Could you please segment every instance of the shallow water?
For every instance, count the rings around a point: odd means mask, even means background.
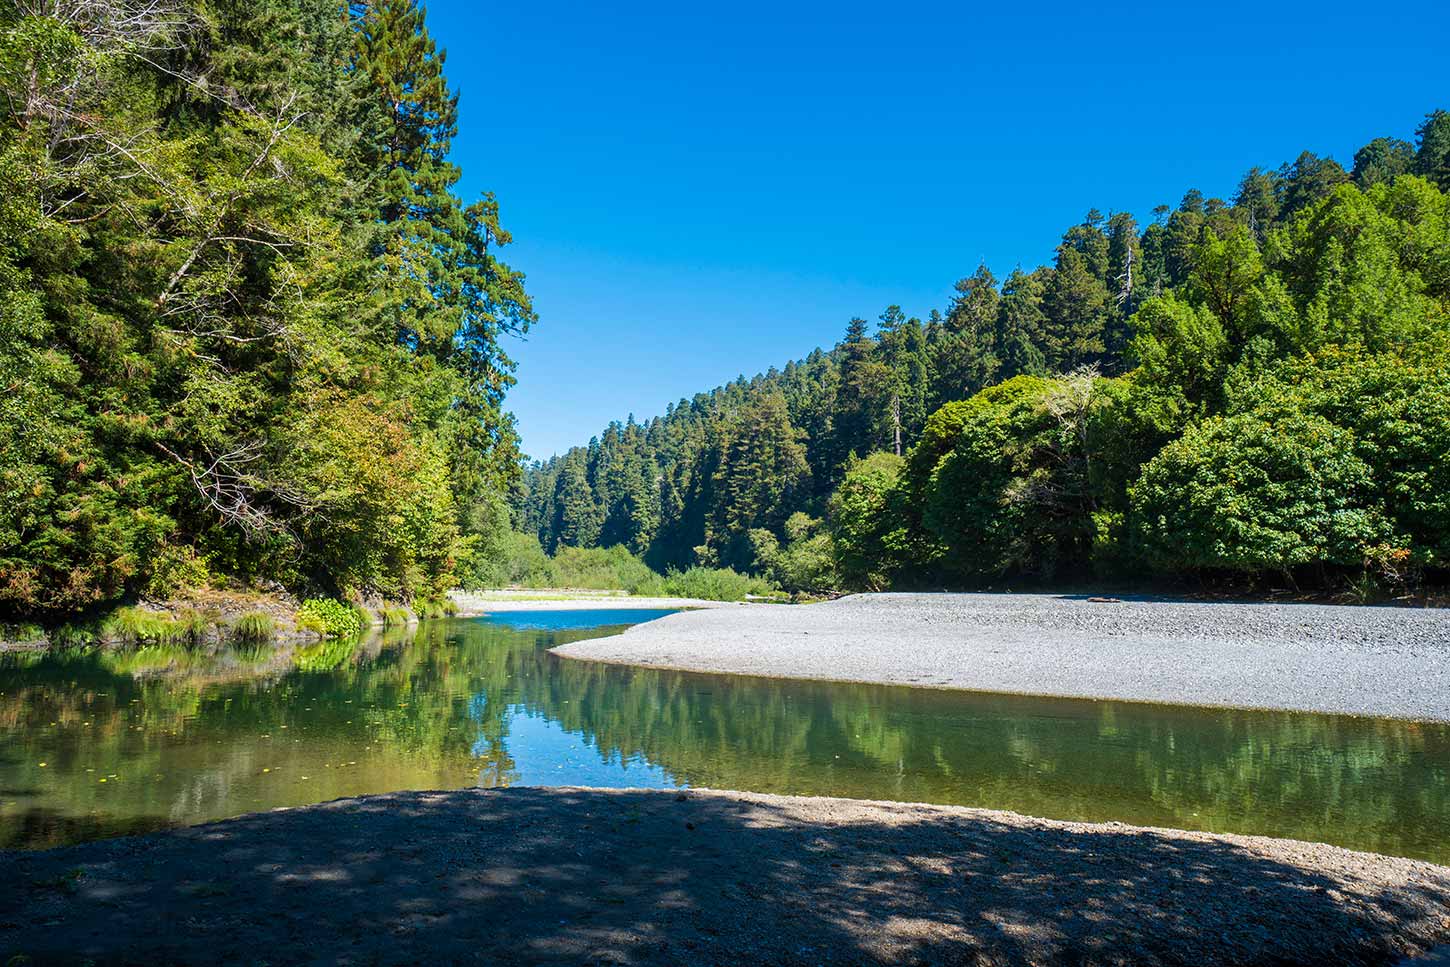
[[[693,786],[984,806],[1049,817],[1284,836],[1450,863],[1450,726],[1298,713],[1231,711],[661,672],[560,659],[546,652],[554,644],[614,633],[665,612],[572,611],[436,621],[364,643],[324,643],[290,655],[262,647],[203,657],[179,649],[145,648],[123,653],[0,657],[0,846],[34,848],[221,818],[258,810],[402,789],[514,785]]]

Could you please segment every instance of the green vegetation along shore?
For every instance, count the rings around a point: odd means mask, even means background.
[[[1276,169],[1251,168],[1230,201],[1192,191],[1142,225],[1131,214],[1091,212],[1063,235],[1054,263],[997,280],[984,266],[958,283],[952,304],[923,322],[889,306],[875,333],[853,318],[841,343],[786,366],[681,401],[660,418],[611,424],[589,444],[528,468],[521,517],[545,549],[621,545],[659,569],[725,565],[764,576],[788,590],[970,587],[1005,580],[1122,582],[1202,580],[1245,587],[1286,586],[1368,600],[1444,583],[1450,567],[1450,150],[1450,113],[1436,109],[1417,127],[1414,142],[1379,137],[1356,153],[1352,170],[1307,152]]]

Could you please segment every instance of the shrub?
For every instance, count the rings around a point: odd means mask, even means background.
[[[530,586],[606,590],[626,590],[657,576],[645,563],[621,545],[607,548],[587,548],[561,547],[555,557],[550,561],[543,582],[533,581]]]
[[[313,631],[325,638],[353,637],[359,634],[363,628],[363,622],[356,608],[335,599],[307,599],[298,611],[297,624],[298,629]]]
[[[207,587],[211,579],[210,572],[204,559],[198,556],[192,546],[165,544],[148,561],[148,574],[144,589],[145,596],[152,600],[166,600],[182,590]]]
[[[769,581],[775,585],[788,591],[826,591],[838,586],[831,536],[823,530],[821,521],[802,512],[797,512],[787,519],[784,528],[786,541],[782,543],[770,530],[754,529],[750,533],[756,561]]]
[[[894,510],[903,466],[903,458],[884,452],[849,462],[844,478],[830,500],[828,510],[829,527],[836,567],[844,584],[849,587],[876,591],[886,587],[899,566],[893,551],[900,550],[900,535],[895,533],[905,524],[901,515]]]
[[[647,593],[665,596],[724,601],[743,601],[749,596],[768,596],[778,593],[776,589],[762,578],[739,573],[729,568],[709,568],[697,566],[683,571],[672,571],[663,578],[636,586],[632,593]]]
[[[398,627],[405,626],[409,623],[410,615],[406,608],[393,605],[385,605],[380,612],[382,622],[384,627]]]
[[[465,561],[460,563],[459,572],[461,586],[469,590],[515,586],[539,587],[548,585],[552,579],[549,572],[550,560],[534,533],[507,532],[493,539],[476,544]]]
[[[262,642],[270,640],[275,634],[275,621],[271,615],[264,612],[250,612],[240,616],[231,629],[232,636],[235,640],[245,642]]]
[[[445,617],[450,617],[456,614],[458,610],[456,603],[450,598],[445,597],[440,599],[420,599],[414,602],[413,609],[417,617],[421,619],[437,619]]]
[[[1371,468],[1354,454],[1352,435],[1323,418],[1289,409],[1209,419],[1167,447],[1149,462],[1132,490],[1133,515],[1142,544],[1152,559],[1172,567],[1225,569],[1243,572],[1288,571],[1308,564],[1361,565],[1368,549],[1390,539],[1388,520],[1374,501]]]

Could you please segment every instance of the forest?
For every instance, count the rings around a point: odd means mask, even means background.
[[[515,512],[526,544],[544,550],[620,546],[659,570],[726,566],[798,591],[987,586],[1000,581],[1186,581],[1320,589],[1372,597],[1445,581],[1450,557],[1450,113],[1435,109],[1414,129],[1414,140],[1378,137],[1355,153],[1351,169],[1307,151],[1277,168],[1250,168],[1229,201],[1190,189],[1175,207],[1160,205],[1145,224],[1129,213],[1092,211],[1064,233],[1052,263],[997,279],[985,265],[956,283],[951,303],[922,321],[889,306],[874,327],[855,317],[836,346],[678,402],[657,418],[612,423],[586,445],[527,467]]]
[[[501,341],[527,332],[537,319],[523,281],[499,256],[511,240],[492,194],[468,202],[456,191],[461,171],[448,160],[459,100],[415,0],[379,0],[347,6],[328,0],[75,0],[0,7],[0,446],[0,616],[52,621],[139,597],[161,600],[181,588],[226,581],[348,598],[433,599],[460,581],[508,531],[508,495],[521,481],[518,437],[503,402],[514,367]]]
[[[1052,263],[997,279],[985,265],[957,283],[950,304],[920,320],[891,305],[874,325],[853,318],[836,346],[674,404],[661,417],[612,423],[590,443],[543,462],[526,463],[506,400],[515,367],[504,345],[538,322],[523,276],[501,258],[510,239],[494,195],[464,200],[449,152],[458,128],[458,99],[416,0],[337,5],[329,0],[78,0],[65,4],[6,5],[0,26],[0,619],[48,622],[226,582],[348,600],[434,601],[449,589],[629,572],[629,587],[740,596],[770,586],[796,591],[975,586],[1003,580],[1246,580],[1379,593],[1444,582],[1450,550],[1450,336],[1450,113],[1433,110],[1404,138],[1379,137],[1356,152],[1350,169],[1308,152],[1276,168],[1250,168],[1229,201],[1192,191],[1147,219],[1093,210],[1063,234]]]

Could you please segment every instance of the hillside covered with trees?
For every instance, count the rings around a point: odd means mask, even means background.
[[[411,599],[438,595],[468,573],[507,529],[506,496],[520,478],[518,440],[502,402],[514,369],[499,340],[528,330],[536,319],[521,276],[499,259],[510,239],[491,194],[468,204],[456,192],[460,171],[447,160],[459,104],[415,0],[378,0],[346,6],[326,0],[75,0],[66,3],[6,4],[0,16],[0,518],[0,616],[54,619],[136,595],[164,597],[178,588],[224,579],[326,594]]]
[[[546,549],[621,545],[659,569],[723,565],[759,573],[796,590],[973,585],[1004,578],[1053,579],[1189,576],[1294,582],[1378,591],[1445,576],[1450,553],[1450,113],[1435,110],[1417,128],[1414,142],[1378,137],[1356,153],[1351,170],[1308,152],[1275,169],[1249,169],[1230,201],[1189,191],[1176,207],[1160,206],[1144,224],[1127,212],[1091,212],[1063,235],[1053,263],[997,279],[985,265],[957,283],[951,304],[922,321],[889,306],[874,327],[853,318],[841,343],[769,372],[682,400],[657,419],[613,423],[588,444],[528,467],[517,519]]]

